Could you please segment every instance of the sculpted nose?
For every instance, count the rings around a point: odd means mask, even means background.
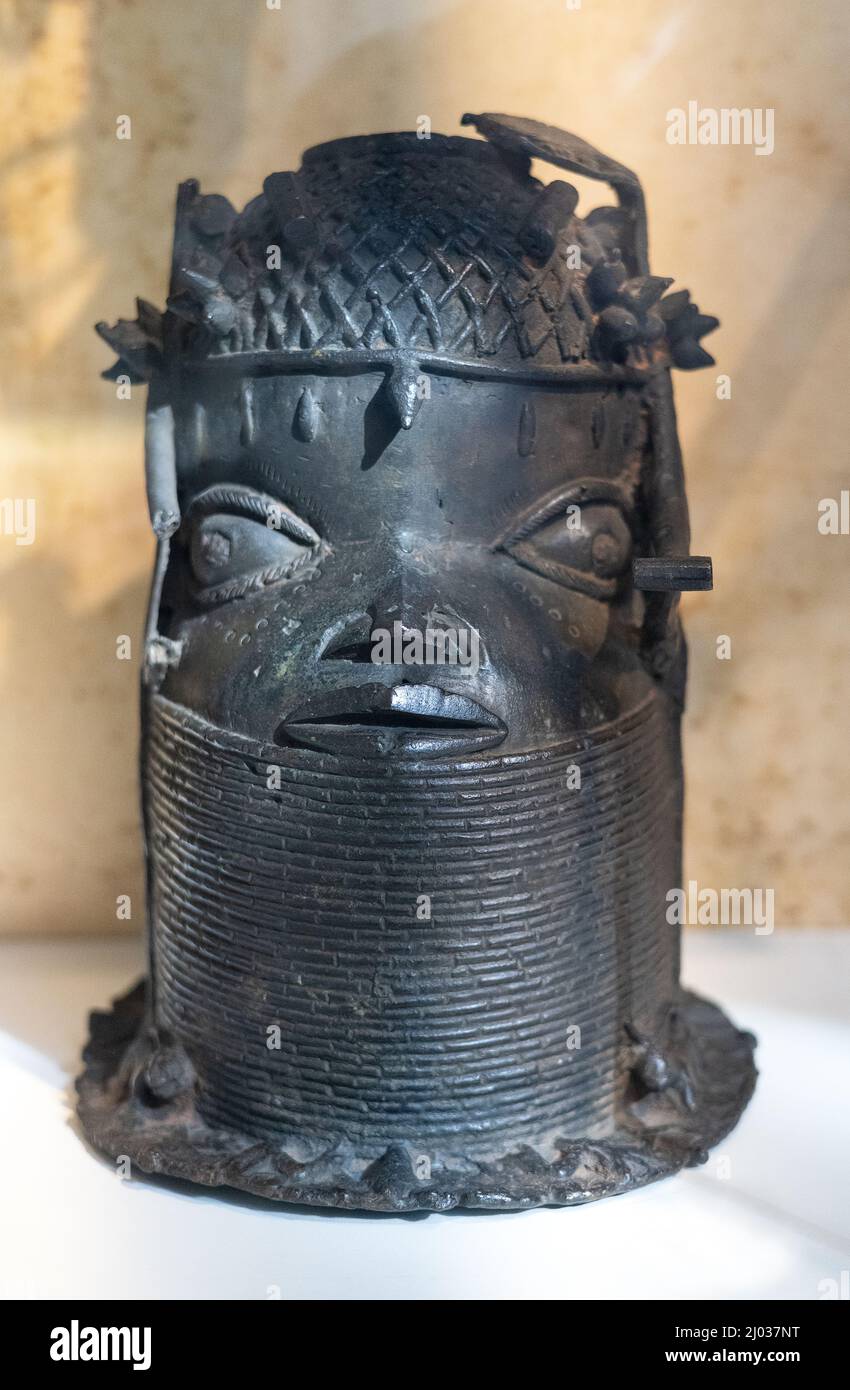
[[[318,654],[320,660],[336,660],[372,663],[373,634],[380,631],[392,632],[394,623],[401,623],[406,627],[417,627],[423,624],[428,603],[424,595],[418,594],[414,599],[409,587],[399,580],[384,585],[373,601],[361,609],[342,615],[327,628],[321,639]]]
[[[347,615],[331,626],[323,635],[318,654],[319,659],[371,664],[371,635],[373,624],[371,615],[365,611]]]

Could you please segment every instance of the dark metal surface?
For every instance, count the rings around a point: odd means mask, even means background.
[[[184,1052],[150,1029],[142,985],[107,1012],[92,1014],[92,1036],[85,1052],[86,1071],[78,1084],[80,1114],[88,1137],[106,1154],[128,1157],[142,1173],[186,1179],[212,1187],[233,1188],[281,1202],[389,1213],[462,1209],[513,1210],[548,1205],[572,1206],[625,1193],[708,1159],[708,1148],[721,1141],[736,1122],[753,1092],[753,1037],[736,1029],[717,1007],[689,993],[678,993],[670,1003],[667,1053],[672,1066],[691,1077],[692,1108],[684,1105],[679,1088],[650,1089],[637,1083],[627,1094],[617,1125],[600,1137],[555,1134],[546,1147],[517,1141],[476,1157],[401,1140],[364,1148],[343,1138],[327,1145],[301,1136],[300,1142],[258,1139],[240,1130],[212,1126],[199,1115],[192,1097],[193,1073]],[[641,1048],[630,1051],[640,1072]]]
[[[568,1132],[588,1134],[614,1117],[622,1019],[651,1031],[676,986],[664,895],[677,870],[667,827],[675,817],[675,770],[659,701],[652,694],[630,714],[588,736],[514,759],[477,755],[464,771],[455,760],[397,761],[364,770],[360,759],[265,747],[247,739],[229,739],[157,696],[150,738],[152,850],[159,915],[156,954],[160,1020],[198,1059],[202,1111],[207,1119],[265,1137],[308,1130],[326,1142],[345,1132],[365,1139],[455,1140],[470,1154],[509,1139],[542,1136],[555,1119]],[[268,767],[281,768],[280,789],[272,796],[266,787]],[[430,899],[430,919],[417,920],[414,908],[421,893]],[[267,1048],[267,1025],[282,1027],[281,1048]],[[570,766],[582,770],[582,791],[569,790]],[[574,1027],[581,1029],[581,1047],[565,1046]]]
[[[146,989],[98,1020],[80,1086],[80,1116],[95,1144],[148,1170],[238,1186],[283,1200],[394,1210],[571,1203],[622,1191],[694,1161],[734,1123],[754,1084],[751,1039],[678,986],[678,928],[667,923],[666,894],[680,882],[682,780],[678,733],[686,671],[677,590],[710,585],[710,561],[691,556],[669,370],[711,362],[698,340],[716,324],[647,267],[643,198],[636,176],[570,135],[511,117],[468,117],[490,141],[398,134],[341,140],[306,152],[300,172],[275,174],[242,213],[190,182],[180,188],[168,311],[140,303],[137,321],[99,329],[121,356],[112,373],[150,382],[145,475],[158,550],[146,641],[142,755],[151,971]],[[620,203],[577,219],[575,190],[559,179],[545,188],[528,174],[532,156],[613,185]],[[462,634],[475,660],[446,660],[450,634]],[[378,633],[399,643],[376,661]]]
[[[679,592],[701,590],[710,590],[713,586],[713,569],[710,557],[700,556],[684,557],[644,557],[634,559],[632,567],[633,581],[637,589],[646,592]]]

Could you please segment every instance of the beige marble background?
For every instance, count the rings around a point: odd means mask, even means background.
[[[640,173],[648,193],[653,269],[676,276],[723,325],[711,342],[718,369],[676,379],[697,550],[715,556],[716,590],[686,603],[693,666],[686,750],[689,782],[687,874],[702,886],[774,887],[777,924],[820,925],[850,923],[848,728],[850,537],[818,535],[817,502],[850,486],[847,458],[848,38],[845,0],[584,0],[384,0],[200,0],[0,0],[3,280],[0,379],[3,400],[1,497],[35,498],[38,533],[29,547],[0,534],[0,929],[9,932],[127,932],[142,920],[140,845],[135,798],[137,661],[116,660],[116,637],[128,633],[138,645],[151,553],[142,486],[142,389],[125,403],[97,375],[112,359],[90,330],[95,319],[131,315],[135,294],[163,303],[175,185],[189,175],[243,203],[271,170],[294,167],[304,145],[346,134],[413,127],[421,114],[451,134],[465,108],[525,114],[573,129]],[[744,147],[673,147],[665,141],[666,112],[693,99],[708,107],[774,107],[776,151],[765,158]],[[131,893],[134,919],[116,922],[115,899]],[[716,371],[732,376],[732,400],[715,398]],[[732,660],[715,659],[717,635],[732,637]],[[131,116],[132,140],[116,140],[116,118]]]

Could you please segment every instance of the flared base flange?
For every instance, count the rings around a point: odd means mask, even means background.
[[[348,1142],[324,1147],[314,1139],[288,1146],[209,1126],[197,1112],[192,1085],[182,1086],[177,1074],[154,1092],[140,1080],[157,1042],[147,1026],[144,982],[104,1012],[93,1012],[84,1072],[77,1081],[79,1116],[91,1144],[113,1158],[127,1159],[146,1174],[164,1175],[208,1186],[233,1188],[275,1201],[331,1208],[396,1213],[461,1209],[517,1210],[544,1205],[575,1205],[632,1190],[706,1160],[709,1150],[733,1128],[752,1094],[756,1077],[753,1035],[738,1030],[717,1006],[684,991],[671,1009],[671,1066],[689,1081],[686,1095],[673,1086],[654,1090],[632,1078],[627,1085],[616,1129],[603,1139],[564,1137],[546,1145],[518,1144],[485,1158],[448,1153],[425,1157],[415,1141],[360,1148]]]

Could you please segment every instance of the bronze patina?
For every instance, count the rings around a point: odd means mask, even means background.
[[[191,180],[179,188],[170,294],[164,314],[140,301],[136,320],[98,329],[120,356],[110,375],[149,383],[146,476],[157,554],[147,629],[142,732],[143,807],[148,869],[148,981],[94,1021],[79,1089],[81,1122],[95,1145],[143,1169],[300,1203],[394,1211],[572,1204],[628,1190],[698,1161],[734,1125],[754,1088],[753,1039],[679,984],[679,927],[668,922],[668,893],[681,883],[682,774],[679,732],[686,679],[678,592],[711,586],[710,560],[692,556],[670,373],[712,363],[699,340],[717,324],[649,268],[643,193],[635,175],[575,137],[526,119],[465,116],[484,139],[401,133],[343,139],[308,150],[298,173],[275,173],[241,213]],[[610,185],[617,200],[578,218],[574,187],[531,177],[531,158]]]

